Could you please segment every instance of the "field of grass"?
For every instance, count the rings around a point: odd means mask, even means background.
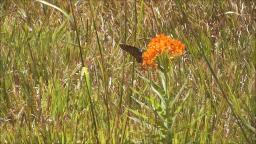
[[[252,0],[229,0],[225,1],[209,0],[202,1],[196,0],[185,1],[179,0],[97,0],[37,0],[0,0],[0,143],[106,143],[172,143],[176,144],[185,143],[256,143],[256,49],[256,2]],[[165,66],[169,70],[153,69],[145,70],[128,54],[120,49],[119,44],[124,43],[146,49],[147,45],[152,38],[161,33],[168,35],[183,42],[187,49],[183,56],[175,58]]]

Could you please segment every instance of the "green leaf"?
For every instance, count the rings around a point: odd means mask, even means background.
[[[51,7],[57,10],[63,14],[70,22],[73,22],[72,17],[66,12],[60,8],[55,5],[52,4],[46,1],[42,0],[35,0],[41,3]]]

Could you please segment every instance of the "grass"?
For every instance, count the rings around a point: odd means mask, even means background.
[[[26,1],[2,0],[0,4],[0,143],[256,143],[256,85],[255,68],[256,64],[255,11],[256,3],[252,1],[182,1],[178,0],[160,1],[74,1],[53,0],[48,3],[44,1]],[[186,54],[168,63],[169,71],[155,70],[142,70],[140,65],[132,57],[121,51],[118,44],[123,43],[145,48],[150,39],[160,33],[164,33],[182,41],[186,46]]]

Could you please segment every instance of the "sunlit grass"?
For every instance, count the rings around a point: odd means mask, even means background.
[[[8,0],[0,2],[0,143],[161,143],[255,143],[256,107],[255,47],[256,42],[255,33],[255,1],[187,1],[116,1],[73,1],[71,6],[69,0],[65,1],[58,0],[52,1],[48,4],[43,1],[19,1]],[[169,70],[157,69],[144,70],[132,57],[121,51],[119,44],[124,43],[145,49],[147,45],[154,36],[159,33],[163,33],[181,41],[186,45],[186,53],[163,66]]]

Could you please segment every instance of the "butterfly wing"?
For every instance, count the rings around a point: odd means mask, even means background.
[[[124,44],[120,44],[121,49],[122,49],[127,52],[134,57],[135,57],[135,58],[138,63],[142,63],[142,58],[143,50],[140,48],[139,48],[132,46]]]

